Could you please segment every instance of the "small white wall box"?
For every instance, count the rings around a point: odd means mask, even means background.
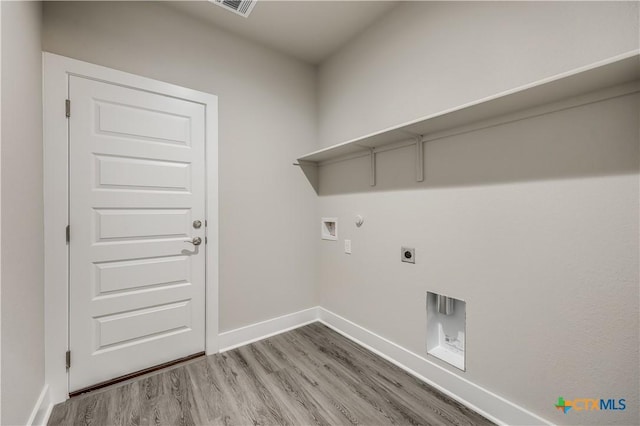
[[[338,222],[337,218],[321,218],[321,238],[325,240],[338,240]]]
[[[466,309],[466,302],[461,300],[430,292],[427,292],[426,308],[427,312],[427,354],[440,359],[463,371],[466,369],[465,360]]]

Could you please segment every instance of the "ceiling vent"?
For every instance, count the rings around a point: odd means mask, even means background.
[[[257,0],[208,0],[217,5],[233,12],[244,17],[248,17],[251,12],[256,4]]]

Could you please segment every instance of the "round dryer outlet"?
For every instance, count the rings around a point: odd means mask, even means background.
[[[415,263],[415,250],[414,248],[402,247],[401,250],[401,261],[407,263]]]

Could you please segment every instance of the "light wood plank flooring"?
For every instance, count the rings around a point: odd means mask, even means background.
[[[234,350],[204,358],[103,390],[76,397],[54,407],[48,425],[342,425],[391,425],[396,424],[419,425],[490,425],[488,420],[406,373],[397,367],[319,323],[315,323]]]

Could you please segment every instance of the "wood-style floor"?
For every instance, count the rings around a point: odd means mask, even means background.
[[[76,397],[54,407],[48,425],[315,425],[390,425],[394,424],[427,425],[488,425],[492,423],[378,356],[319,323],[315,323],[240,348],[204,358],[107,389]]]

